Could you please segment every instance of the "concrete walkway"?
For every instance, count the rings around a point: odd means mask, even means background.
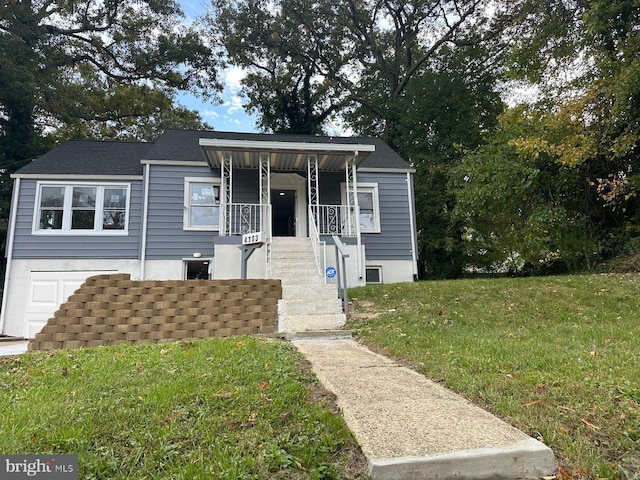
[[[21,341],[0,341],[0,356],[13,355],[21,354],[27,352],[28,341],[19,340]]]
[[[373,480],[518,479],[525,478],[532,479],[554,474],[555,470],[555,457],[548,447],[419,374],[371,351],[350,339],[294,339],[293,343],[311,363],[315,373],[324,386],[335,394],[346,421],[369,461],[370,474]]]

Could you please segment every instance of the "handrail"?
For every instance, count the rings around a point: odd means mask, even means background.
[[[338,236],[334,235],[332,236],[336,249],[338,289],[338,295],[343,301],[343,308],[346,316],[350,315],[349,314],[347,284],[347,279],[346,260],[349,256],[347,249]]]
[[[320,240],[320,236],[317,228],[315,216],[311,206],[308,207],[309,225],[309,234],[315,259],[318,270],[318,273],[324,277],[326,283],[326,277],[324,274],[324,265],[327,260],[323,258],[323,254],[325,251],[325,247],[326,243]]]

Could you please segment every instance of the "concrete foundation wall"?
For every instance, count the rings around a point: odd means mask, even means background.
[[[241,274],[242,252],[238,245],[226,245],[223,244],[215,246],[215,255],[213,259],[213,264],[212,279],[236,279],[241,278]],[[266,246],[256,249],[247,262],[247,278],[254,279],[267,278],[266,265]]]

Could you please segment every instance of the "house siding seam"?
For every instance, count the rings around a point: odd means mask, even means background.
[[[37,179],[22,179],[20,188],[14,234],[14,247],[12,259],[70,259],[91,258],[138,259],[141,230],[142,196],[142,181],[127,181],[131,186],[130,193],[128,233],[124,235],[102,235],[98,234],[84,235],[75,235],[71,234],[53,235],[46,234],[36,235],[32,233],[34,209],[37,195]],[[116,178],[109,182],[119,182]],[[64,180],[60,180],[61,184],[65,184]],[[94,182],[100,184],[106,182]]]

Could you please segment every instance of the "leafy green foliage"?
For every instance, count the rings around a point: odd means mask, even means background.
[[[5,237],[12,183],[8,175],[68,137],[115,138],[153,140],[162,128],[203,126],[199,115],[173,105],[175,89],[188,89],[196,92],[213,94],[219,86],[216,80],[217,59],[195,31],[180,24],[181,12],[174,0],[114,0],[106,2],[93,2],[84,0],[45,1],[39,0],[8,0],[0,6],[0,234]]]
[[[279,133],[318,134],[323,133],[324,124],[334,112],[343,107],[346,96],[330,82],[330,78],[323,78],[325,68],[340,70],[341,60],[335,50],[333,41],[326,38],[338,19],[329,3],[294,0],[283,0],[275,4],[262,0],[247,0],[236,2],[213,0],[213,12],[207,19],[214,41],[224,46],[229,61],[246,69],[248,73],[244,80],[244,93],[249,99],[247,109],[258,115],[258,124],[262,129]]]
[[[354,305],[352,318],[348,325],[368,344],[409,362],[416,370],[450,388],[549,445],[558,458],[558,479],[635,479],[640,471],[640,405],[637,398],[640,381],[640,346],[636,340],[640,327],[636,298],[640,293],[640,280],[637,275],[573,275],[575,276],[463,280],[362,287],[349,292]]]
[[[550,261],[561,262],[570,269],[590,268],[595,260],[607,259],[635,246],[639,229],[637,189],[639,182],[638,146],[640,142],[640,75],[638,22],[640,7],[636,2],[595,2],[586,2],[577,11],[582,12],[580,46],[583,56],[594,59],[592,67],[576,77],[582,88],[568,100],[550,98],[534,106],[513,108],[501,121],[501,127],[488,144],[469,154],[457,176],[459,207],[457,213],[466,219],[470,251],[475,263],[487,267],[498,265],[501,259],[512,259],[516,252],[520,257],[520,267],[527,263],[536,265]]]
[[[398,103],[398,111],[403,112],[392,132],[387,132],[393,146],[416,168],[415,183],[416,209],[419,232],[420,257],[424,268],[422,277],[435,278],[452,278],[460,275],[465,263],[462,236],[462,224],[451,216],[456,201],[450,183],[451,171],[458,163],[462,154],[462,146],[473,148],[482,143],[484,135],[493,129],[498,113],[502,111],[502,102],[494,86],[496,82],[494,71],[484,68],[487,52],[479,48],[448,51],[438,66],[439,71],[427,72],[413,79],[407,87],[406,93]]]
[[[289,344],[236,337],[159,345],[121,346],[30,354],[0,359],[0,434],[0,448],[7,453],[60,453],[79,454],[80,478],[144,479],[176,478],[193,479],[249,479],[274,478],[319,479],[349,478],[349,468],[355,478],[365,478],[353,438],[341,418],[332,414],[320,395],[310,394],[318,389],[317,381],[303,370],[303,360]]]
[[[474,43],[488,32],[491,18],[485,5],[477,0],[449,1],[415,0],[408,2],[377,2],[280,0],[276,2],[249,0],[232,3],[214,0],[214,13],[208,20],[214,38],[225,46],[230,61],[246,68],[249,73],[244,83],[250,107],[259,114],[261,125],[266,130],[317,133],[331,116],[351,109],[355,118],[360,116],[359,109],[365,109],[367,118],[360,123],[369,126],[372,117],[378,126],[392,125],[398,117],[397,105],[412,78],[423,72],[444,46],[467,42]]]
[[[196,32],[179,26],[180,10],[173,0],[135,2],[123,0],[99,3],[76,0],[60,2],[27,1],[5,1],[0,20],[0,108],[4,114],[0,123],[0,155],[13,163],[32,158],[45,150],[41,138],[43,134],[75,124],[70,130],[77,131],[79,122],[106,122],[149,115],[159,100],[165,105],[172,96],[172,89],[189,89],[212,92],[216,86],[213,68],[216,63],[209,48],[203,45]],[[211,77],[205,79],[206,71]]]

